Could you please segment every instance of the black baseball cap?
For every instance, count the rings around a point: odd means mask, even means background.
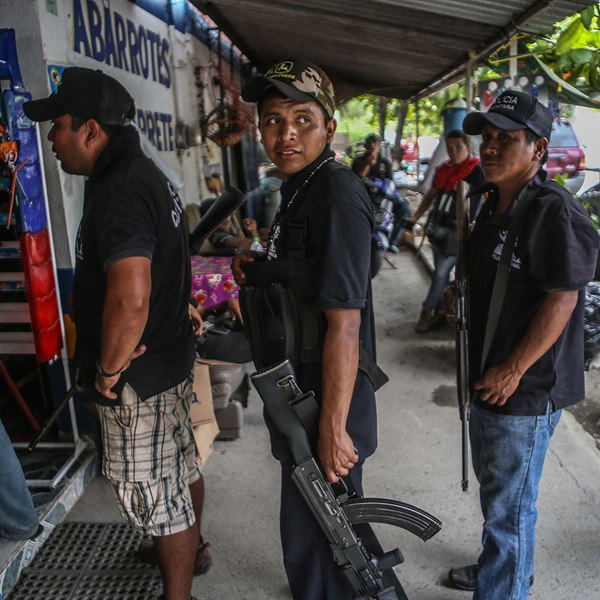
[[[463,131],[469,135],[480,135],[484,125],[488,123],[497,128],[504,131],[512,131],[528,129],[538,136],[550,139],[552,131],[552,116],[548,109],[535,98],[524,92],[513,90],[507,90],[498,96],[487,112],[476,112],[468,114],[463,121]]]
[[[80,67],[69,67],[63,71],[61,82],[56,90],[49,97],[24,103],[23,108],[27,117],[33,121],[47,121],[67,114],[84,119],[93,119],[104,125],[125,125],[132,116],[135,107],[133,98],[122,84],[112,77],[106,75],[103,71]]]

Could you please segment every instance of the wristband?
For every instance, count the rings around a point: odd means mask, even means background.
[[[119,374],[123,371],[123,367],[122,367],[117,371],[113,373],[108,373],[103,370],[99,361],[98,360],[96,364],[97,368],[97,373],[101,376],[105,378],[111,378]]]
[[[252,238],[253,240],[253,242],[258,242],[260,241],[259,237],[256,236]]]

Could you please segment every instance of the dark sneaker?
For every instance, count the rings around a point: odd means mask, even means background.
[[[457,589],[471,592],[475,590],[478,567],[477,563],[463,567],[450,569],[449,574],[449,579],[452,585]],[[530,578],[530,588],[534,582],[534,578],[533,574]]]
[[[446,325],[447,323],[447,319],[446,315],[442,310],[436,309],[436,310],[431,322],[431,326],[437,326]]]
[[[422,308],[418,322],[414,330],[418,333],[426,333],[430,330],[435,314],[435,310],[433,309]]]
[[[210,568],[212,564],[212,558],[209,551],[210,543],[202,540],[197,550],[193,573],[196,576],[205,574]],[[143,562],[155,566],[159,566],[158,554],[151,538],[144,538],[139,546],[137,554],[139,559]]]

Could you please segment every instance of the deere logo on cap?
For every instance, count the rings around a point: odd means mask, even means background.
[[[279,63],[273,67],[272,72],[274,74],[283,74],[288,73],[292,70],[294,63],[290,61],[284,61]]]

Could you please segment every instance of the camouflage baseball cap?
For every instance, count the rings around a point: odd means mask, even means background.
[[[257,102],[266,89],[273,86],[287,97],[299,102],[315,101],[322,106],[329,118],[333,118],[335,110],[335,96],[333,86],[329,78],[323,70],[313,63],[302,59],[289,58],[276,64],[264,75],[258,75],[251,79],[243,88],[241,94],[244,101],[251,102]]]

